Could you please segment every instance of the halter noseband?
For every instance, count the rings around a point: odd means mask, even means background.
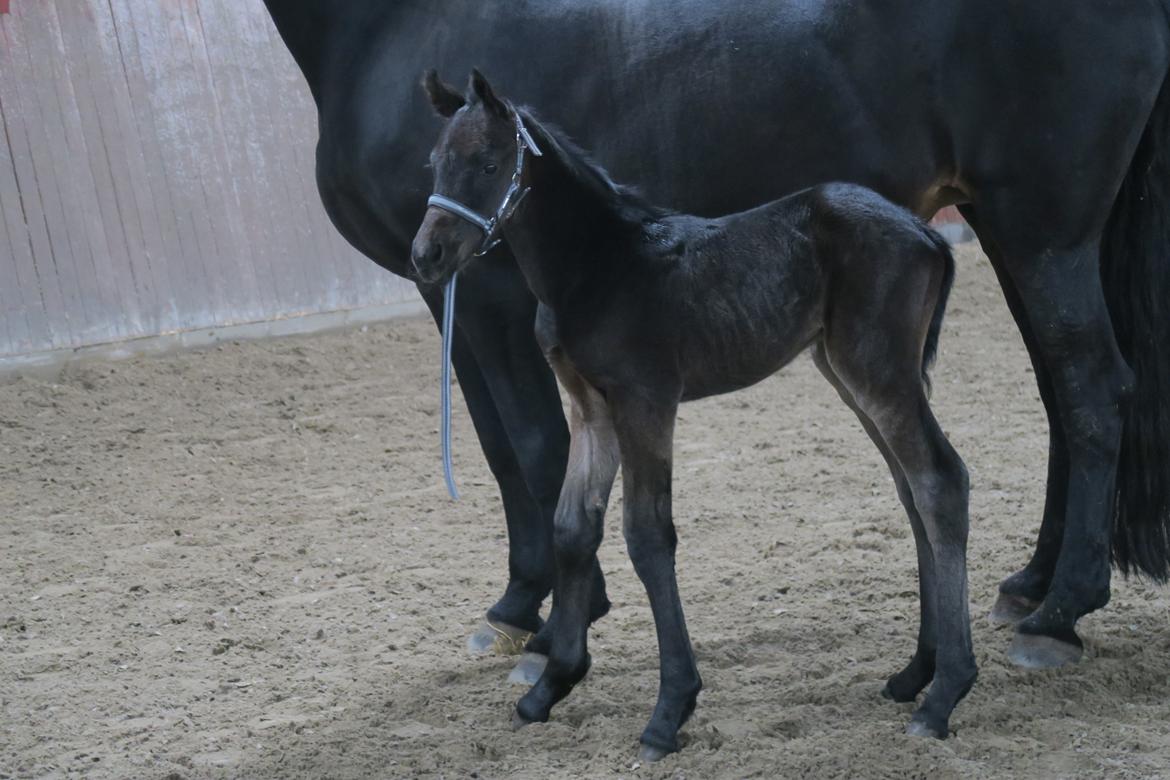
[[[526,149],[531,151],[535,157],[543,155],[526,128],[518,112],[512,109],[516,130],[516,162],[511,181],[499,206],[493,216],[486,218],[474,210],[459,202],[440,194],[432,194],[427,201],[427,206],[434,206],[449,212],[479,227],[484,233],[483,243],[474,256],[482,256],[500,243],[499,231],[531,188],[521,186]]]

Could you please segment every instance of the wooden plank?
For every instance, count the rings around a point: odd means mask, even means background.
[[[220,14],[216,6],[201,2],[194,6],[194,20],[199,28],[203,62],[208,70],[222,151],[219,164],[230,183],[230,195],[235,204],[232,227],[235,253],[227,270],[240,280],[240,287],[248,292],[247,309],[238,313],[241,320],[255,321],[266,317],[280,307],[269,281],[272,272],[269,256],[257,249],[257,237],[273,231],[269,214],[261,208],[262,194],[255,185],[253,156],[259,152],[247,131],[248,122],[255,119],[256,110],[245,90],[242,68],[230,43],[237,35],[234,14]]]
[[[186,46],[180,53],[188,58],[196,87],[194,107],[204,119],[203,132],[196,135],[193,147],[200,177],[209,200],[207,214],[218,248],[216,256],[208,259],[209,288],[217,307],[210,313],[214,324],[234,323],[250,320],[250,304],[245,297],[246,288],[240,281],[248,264],[247,249],[239,219],[239,210],[225,208],[234,198],[227,158],[226,148],[215,81],[198,11],[198,0],[175,5],[183,26]]]
[[[43,0],[18,4],[0,20],[0,193],[0,272],[7,282],[0,291],[0,353],[70,347],[104,340],[403,300],[411,290],[353,250],[334,229],[321,206],[314,179],[315,110],[305,84],[261,5],[219,0],[144,3],[131,0]]]
[[[40,291],[44,294],[45,314],[48,320],[46,331],[58,346],[75,346],[81,343],[86,324],[82,293],[75,274],[69,271],[74,267],[72,248],[66,234],[64,206],[54,173],[49,141],[51,134],[61,135],[56,115],[55,97],[47,96],[44,77],[38,74],[30,54],[38,39],[28,15],[31,4],[22,4],[1,19],[5,29],[4,76],[0,81],[5,106],[17,106],[16,119],[10,114],[10,138],[33,248],[32,257]]]
[[[327,237],[334,230],[331,224],[326,225],[315,181],[315,154],[310,157],[303,152],[316,150],[316,110],[303,78],[279,38],[268,14],[257,6],[251,8],[247,20],[262,72],[258,81],[268,85],[269,111],[275,131],[276,143],[270,150],[276,167],[283,175],[289,204],[297,209],[296,221],[302,237],[301,252],[292,260],[306,269],[306,306],[313,308],[340,308],[346,306],[338,294],[339,289],[352,290],[346,275],[353,268],[339,264]]]
[[[203,90],[191,55],[181,3],[150,3],[145,6],[158,14],[156,18],[161,24],[156,40],[160,61],[167,69],[167,79],[156,84],[152,94],[166,106],[157,115],[165,129],[166,158],[173,185],[179,188],[175,198],[187,201],[186,214],[196,238],[200,253],[191,267],[197,281],[198,293],[191,301],[190,320],[196,328],[215,324],[217,314],[230,316],[230,304],[223,297],[223,280],[218,272],[223,250],[210,215],[214,198],[205,178],[206,156],[203,137],[206,133],[206,107],[203,102]],[[200,118],[197,124],[190,120],[195,117]]]
[[[151,334],[167,330],[174,317],[172,300],[167,292],[170,284],[165,248],[159,223],[160,216],[146,172],[141,140],[134,115],[124,58],[111,5],[103,0],[88,0],[93,16],[92,41],[78,42],[92,49],[91,69],[102,143],[104,147],[118,210],[121,216],[129,261],[138,285],[142,328]]]
[[[15,257],[16,253],[9,230],[9,220],[4,212],[7,203],[11,203],[16,192],[15,175],[7,142],[0,135],[0,279],[4,280],[0,285],[0,355],[13,355],[29,349],[29,332],[26,308],[21,296],[22,286],[17,276]],[[3,130],[3,104],[0,102],[0,130]],[[19,239],[26,239],[25,231],[20,230]],[[17,223],[18,230],[23,227]]]
[[[51,143],[53,170],[66,212],[65,228],[77,268],[77,280],[83,294],[82,304],[86,313],[86,330],[80,335],[84,342],[119,340],[129,335],[124,318],[116,315],[121,306],[119,287],[124,283],[112,270],[109,263],[111,250],[97,201],[96,190],[88,160],[89,153],[80,113],[74,96],[66,59],[65,49],[53,3],[34,3],[41,25],[42,45],[33,50],[40,53],[38,73],[52,86],[47,92],[55,98],[57,113],[52,122]]]
[[[188,146],[190,137],[185,110],[191,103],[190,94],[191,86],[182,62],[174,57],[174,38],[181,36],[181,31],[176,31],[164,7],[171,4],[140,3],[129,0],[115,0],[113,6],[119,19],[119,33],[124,49],[131,61],[132,91],[141,118],[150,123],[143,135],[149,134],[153,142],[147,160],[156,188],[164,193],[172,214],[178,238],[178,254],[169,256],[177,317],[176,327],[183,329],[200,327],[206,322],[208,310],[214,307],[207,290],[207,272],[205,258],[215,250],[202,223],[205,199]]]
[[[132,166],[136,167],[136,194],[145,196],[140,209],[149,246],[157,235],[151,259],[151,268],[156,280],[159,304],[159,330],[165,332],[182,329],[187,321],[187,299],[192,293],[188,270],[190,262],[187,246],[194,240],[181,222],[163,160],[161,145],[147,86],[147,78],[132,12],[132,0],[108,0],[115,39],[121,61],[121,73],[125,85],[127,120],[133,125],[136,154],[132,156]],[[135,165],[140,158],[140,168]]]
[[[32,264],[32,249],[21,196],[7,113],[15,113],[13,105],[5,106],[4,90],[0,89],[0,277],[5,281],[0,286],[0,303],[3,307],[5,324],[4,343],[0,345],[0,353],[13,354],[34,349],[34,338],[45,331],[43,298]],[[0,72],[3,72],[5,61],[4,46],[0,46]],[[2,20],[0,20],[0,44],[6,43]]]
[[[0,184],[0,214],[4,219],[11,253],[8,257],[9,269],[5,275],[7,289],[14,291],[21,301],[28,330],[27,343],[30,350],[51,348],[54,344],[49,312],[60,313],[60,319],[64,319],[64,307],[59,288],[52,279],[48,285],[42,285],[35,263],[36,248],[47,253],[48,239],[40,197],[32,167],[25,126],[22,120],[21,98],[14,78],[0,78],[0,120],[3,126],[5,154],[9,162],[9,173]],[[0,17],[0,73],[11,74],[16,72],[11,60],[12,42],[16,37],[9,29],[11,17]]]
[[[285,309],[284,302],[294,295],[295,283],[280,260],[280,205],[264,185],[264,158],[267,152],[255,126],[266,119],[257,108],[252,92],[254,50],[241,43],[239,4],[224,5],[219,2],[204,2],[200,7],[200,17],[206,27],[218,30],[232,30],[232,34],[214,36],[214,56],[219,88],[218,96],[225,116],[223,127],[228,140],[229,164],[245,208],[246,243],[253,262],[257,300],[267,315]]]
[[[306,259],[295,218],[289,211],[295,207],[288,181],[287,165],[281,165],[280,155],[283,145],[274,116],[272,90],[264,68],[264,51],[266,35],[257,33],[257,27],[236,7],[234,11],[238,31],[235,45],[241,48],[241,58],[252,57],[252,63],[246,72],[245,89],[255,110],[248,123],[249,131],[254,137],[258,154],[253,157],[254,173],[262,190],[260,197],[269,210],[273,231],[262,248],[269,252],[272,271],[271,281],[282,314],[292,314],[313,310],[317,302],[317,275]]]
[[[140,243],[129,241],[128,232],[132,224],[132,213],[123,214],[122,199],[115,183],[115,175],[125,178],[120,170],[116,173],[110,159],[108,120],[103,121],[102,105],[108,102],[104,87],[105,76],[101,53],[97,46],[96,13],[108,13],[108,7],[90,0],[79,10],[76,0],[66,0],[65,7],[57,0],[56,5],[48,4],[48,10],[54,14],[60,37],[66,78],[63,87],[70,99],[79,131],[70,140],[74,145],[74,168],[83,201],[89,208],[88,239],[98,277],[106,286],[107,298],[101,311],[103,326],[125,338],[145,335],[155,329],[143,323],[144,310],[148,320],[154,307],[143,301],[144,292],[136,274],[135,263],[141,253]]]

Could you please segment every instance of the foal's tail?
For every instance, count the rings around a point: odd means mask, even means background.
[[[1102,281],[1118,345],[1136,377],[1135,388],[1122,417],[1124,422],[1116,482],[1117,491],[1112,538],[1112,558],[1123,573],[1141,572],[1162,583],[1170,577],[1170,77],[1165,81],[1108,221],[1102,243],[1101,260]]]
[[[921,371],[922,382],[929,394],[931,387],[929,371],[935,360],[939,337],[949,296],[955,275],[955,262],[950,245],[939,233],[923,223],[922,228],[925,236],[932,246],[934,255],[943,260],[943,277],[935,304],[935,307],[926,337],[922,356]]]

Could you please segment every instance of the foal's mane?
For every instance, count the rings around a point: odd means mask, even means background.
[[[645,199],[636,188],[615,182],[607,171],[561,129],[540,119],[529,107],[520,107],[515,109],[545,156],[556,160],[571,178],[580,185],[591,195],[597,198],[604,209],[612,213],[623,222],[641,224],[656,221],[675,212],[654,205]]]

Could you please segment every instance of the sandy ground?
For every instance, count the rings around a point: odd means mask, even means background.
[[[676,501],[681,589],[706,686],[682,753],[652,767],[635,765],[636,740],[653,704],[658,663],[649,611],[620,539],[619,512],[611,507],[602,554],[616,608],[592,634],[593,670],[549,724],[511,733],[508,715],[521,690],[504,683],[512,658],[468,658],[463,641],[503,586],[505,542],[500,504],[461,405],[456,418],[457,473],[465,499],[454,505],[443,492],[437,454],[438,338],[428,321],[405,321],[316,337],[227,345],[209,351],[75,369],[55,382],[23,379],[0,387],[0,775],[139,778],[574,777],[1170,777],[1170,595],[1144,584],[1118,581],[1110,608],[1081,622],[1089,657],[1075,668],[1049,672],[1018,671],[1004,659],[1010,634],[985,622],[999,579],[1025,562],[1041,512],[1046,448],[1044,419],[1025,356],[985,260],[965,249],[935,379],[936,412],[972,471],[971,593],[981,679],[951,720],[957,735],[942,743],[903,736],[910,708],[878,697],[883,679],[910,656],[916,631],[917,599],[911,535],[879,455],[806,358],[752,390],[684,407],[676,440]]]

